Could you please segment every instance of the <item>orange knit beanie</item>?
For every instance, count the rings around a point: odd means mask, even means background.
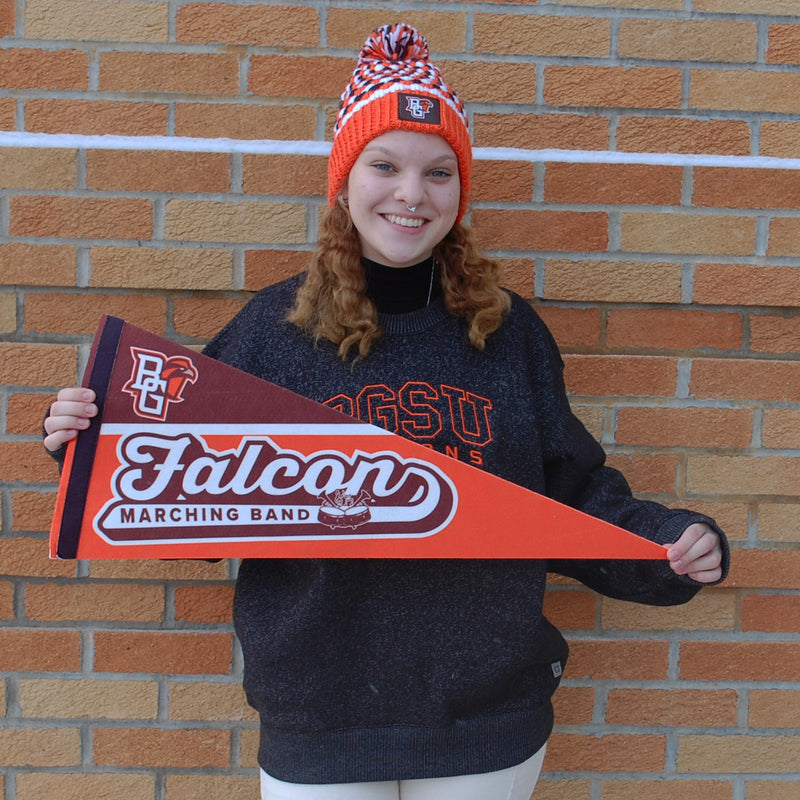
[[[430,62],[426,39],[415,29],[403,24],[382,26],[370,35],[361,51],[356,68],[347,87],[342,95],[328,167],[328,201],[333,205],[351,169],[364,147],[374,138],[389,131],[399,129],[440,135],[450,144],[458,159],[461,197],[457,220],[462,220],[468,205],[472,156],[467,119],[462,102],[444,80],[438,68]]]

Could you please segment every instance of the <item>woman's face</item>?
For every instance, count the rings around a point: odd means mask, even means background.
[[[377,137],[368,143],[354,164],[342,193],[359,237],[363,256],[386,266],[405,267],[421,262],[431,255],[434,247],[446,236],[455,223],[460,203],[460,183],[457,157],[448,143],[438,135],[396,130]]]

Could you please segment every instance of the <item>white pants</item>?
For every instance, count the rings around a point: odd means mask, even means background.
[[[297,784],[280,781],[261,771],[261,800],[455,800],[530,800],[541,770],[545,749],[544,745],[534,756],[517,766],[495,772],[440,778],[412,780],[318,785],[314,784]]]

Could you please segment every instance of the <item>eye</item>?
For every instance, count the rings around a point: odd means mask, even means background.
[[[449,179],[452,175],[452,171],[442,168],[438,168],[430,171],[430,176],[437,179]]]
[[[387,162],[376,162],[372,164],[373,168],[380,172],[384,172],[388,173],[394,170],[393,166]]]

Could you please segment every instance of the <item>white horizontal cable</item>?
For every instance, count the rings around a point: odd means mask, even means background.
[[[224,138],[206,138],[159,136],[129,136],[33,133],[29,132],[0,132],[0,147],[33,148],[92,149],[273,154],[328,156],[331,146],[329,142],[305,140],[247,140]],[[528,149],[508,147],[478,147],[473,150],[475,160],[500,160],[534,162],[599,163],[677,166],[696,166],[795,170],[800,169],[800,158],[647,152],[621,152],[604,150],[556,149]]]

